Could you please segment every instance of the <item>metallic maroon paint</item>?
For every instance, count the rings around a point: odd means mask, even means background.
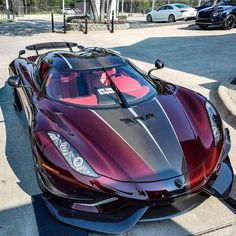
[[[51,212],[59,219],[66,223],[99,231],[116,233],[126,231],[139,220],[158,219],[167,218],[191,209],[209,197],[204,193],[210,182],[215,181],[219,175],[227,168],[225,162],[230,146],[229,134],[223,130],[223,137],[218,146],[214,147],[214,140],[205,106],[206,98],[190,90],[162,82],[163,86],[167,86],[172,92],[172,94],[158,93],[156,97],[173,127],[183,153],[182,159],[182,172],[169,178],[162,178],[161,173],[154,173],[153,169],[142,158],[125,140],[95,114],[92,109],[82,108],[51,100],[39,93],[30,76],[34,73],[33,66],[24,59],[17,59],[10,64],[11,74],[20,74],[22,81],[27,87],[23,87],[24,92],[33,105],[32,114],[32,122],[30,126],[33,152],[40,171],[39,179],[45,188],[45,200]],[[76,148],[98,174],[98,179],[80,174],[72,169],[62,156],[45,131],[54,131],[58,133],[67,141]],[[228,193],[232,185],[231,179],[226,183],[228,188],[224,192]],[[106,200],[111,198],[115,200],[92,206],[97,202]],[[100,222],[113,222],[109,226]],[[121,108],[126,116],[127,108]],[[218,169],[220,163],[224,163],[224,167]],[[228,173],[233,173],[228,164]],[[85,221],[79,221],[84,217]],[[155,211],[157,205],[159,210]],[[219,173],[215,172],[219,169]]]
[[[152,171],[140,157],[122,139],[100,120],[90,111],[84,108],[70,107],[63,104],[56,104],[52,101],[43,99],[35,102],[39,108],[37,118],[40,122],[37,123],[34,130],[54,130],[62,134],[65,139],[78,148],[80,152],[93,167],[97,173],[101,173],[105,176],[122,181],[145,181],[145,176],[151,175]],[[162,95],[158,98],[167,113],[170,120],[174,127],[178,137],[187,162],[188,172],[190,175],[191,188],[202,185],[212,172],[217,162],[223,147],[223,142],[216,148],[213,147],[213,138],[211,132],[207,115],[204,109],[204,105],[205,99],[195,93],[188,91],[193,96],[187,98],[189,105],[197,107],[196,113],[186,104],[184,109],[180,102],[179,97],[182,99],[182,91],[186,93],[185,89],[178,88],[176,94],[167,96]],[[59,128],[60,124],[59,125],[51,121],[51,117],[45,117],[44,113],[40,112],[41,107],[47,109],[54,114],[58,113],[60,120],[74,135],[70,135],[66,132]],[[117,156],[129,156],[129,158],[120,158],[118,164],[116,160]],[[194,118],[196,115],[200,118],[200,122]],[[80,122],[77,122],[77,117],[81,117]],[[190,126],[189,119],[194,119]],[[130,173],[130,166],[132,166],[133,171]],[[186,102],[183,99],[181,102]],[[45,143],[45,139],[42,143]],[[51,142],[49,139],[47,142]]]
[[[203,188],[206,181],[212,173],[219,159],[224,146],[223,141],[216,147],[214,147],[214,142],[210,125],[209,124],[209,120],[205,110],[204,104],[206,100],[205,98],[190,90],[179,87],[176,92],[175,97],[171,96],[160,97],[160,100],[171,121],[179,139],[187,164],[190,181],[191,189],[196,189],[199,185]]]

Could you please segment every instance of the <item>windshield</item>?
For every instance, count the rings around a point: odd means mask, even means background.
[[[146,81],[142,74],[141,74],[128,64],[120,66],[105,68],[82,70],[77,70],[61,71],[55,68],[50,72],[45,85],[46,93],[47,96],[56,100],[78,105],[89,106],[107,106],[132,105],[150,98],[156,94],[156,91],[150,83]]]
[[[181,9],[182,8],[190,8],[190,6],[183,4],[175,4],[176,7]]]
[[[223,0],[222,2],[227,5],[236,5],[236,0]]]
[[[224,0],[220,1],[216,4],[219,5],[231,5],[235,6],[236,4],[236,0]]]

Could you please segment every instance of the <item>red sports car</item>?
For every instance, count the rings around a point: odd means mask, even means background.
[[[51,213],[59,220],[72,225],[92,230],[110,233],[120,233],[128,230],[139,221],[159,220],[169,218],[190,210],[198,205],[211,195],[220,198],[226,198],[231,190],[233,179],[233,172],[228,156],[231,144],[228,130],[223,127],[221,119],[215,107],[203,96],[188,89],[165,82],[151,75],[152,70],[145,74],[127,59],[114,51],[102,48],[85,48],[74,43],[54,42],[27,46],[26,50],[35,50],[36,54],[24,58],[25,50],[21,50],[18,58],[11,62],[8,84],[12,87],[14,106],[29,130],[38,181],[43,193],[43,197]],[[156,69],[163,68],[163,62],[156,60]],[[43,49],[48,52],[39,53]]]

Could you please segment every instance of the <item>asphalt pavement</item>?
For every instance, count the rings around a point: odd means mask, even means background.
[[[70,32],[66,34],[56,33],[50,33],[50,16],[19,19],[15,24],[0,23],[0,142],[0,236],[31,235],[76,235],[89,234],[94,236],[102,235],[98,233],[83,231],[63,224],[57,221],[49,215],[47,210],[41,202],[40,192],[38,188],[34,172],[33,163],[27,133],[13,109],[10,89],[6,82],[8,75],[8,65],[18,54],[19,50],[30,44],[51,41],[74,41],[85,46],[107,47],[121,52],[124,56],[128,57],[141,68],[146,71],[152,68],[156,59],[161,58],[165,63],[165,68],[154,73],[160,78],[192,89],[202,94],[208,98],[216,105],[223,118],[225,126],[229,128],[231,133],[232,147],[230,153],[231,162],[236,173],[236,116],[235,111],[236,91],[235,86],[232,82],[236,76],[235,60],[236,62],[235,44],[236,29],[225,31],[216,29],[212,30],[200,30],[187,21],[183,24],[165,25],[165,27],[148,27],[117,31],[113,35],[107,31],[101,32],[90,32],[86,35],[80,32]],[[233,199],[236,199],[235,185],[231,194],[231,202],[220,201],[214,198],[210,198],[197,208],[183,215],[165,221],[139,223],[129,232],[123,235],[132,235],[136,236],[149,235],[215,235],[236,235],[236,219]],[[61,26],[61,19],[58,15],[57,25]]]

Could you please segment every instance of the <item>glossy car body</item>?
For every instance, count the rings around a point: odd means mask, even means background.
[[[216,6],[212,7],[210,7],[200,10],[197,15],[196,25],[198,25],[200,29],[205,29],[210,26],[218,26],[223,28],[224,29],[231,29],[235,27],[236,21],[236,1],[234,0],[223,0],[225,1],[220,1]]]
[[[35,166],[39,184],[44,193],[43,197],[51,213],[59,220],[78,227],[109,233],[120,233],[128,230],[139,221],[144,221],[166,219],[191,210],[212,195],[219,198],[227,197],[232,187],[233,173],[228,156],[231,144],[228,130],[223,127],[219,114],[206,98],[190,90],[160,80],[142,72],[126,58],[113,51],[100,48],[85,48],[73,53],[72,48],[76,43],[44,43],[25,47],[29,50],[36,49],[37,55],[23,58],[24,51],[20,51],[19,57],[12,61],[9,68],[11,77],[7,81],[12,87],[15,108],[26,120],[25,124],[30,134]],[[87,91],[81,89],[89,86],[98,74],[107,78],[100,85]],[[70,51],[56,50],[40,55],[37,50],[69,47]],[[162,64],[156,60],[156,68],[162,68]],[[72,92],[79,91],[79,94],[71,96]],[[93,84],[98,85],[97,80]],[[99,74],[100,69],[103,73]]]
[[[148,22],[155,21],[162,21],[173,22],[177,20],[182,20],[182,19],[186,20],[190,19],[194,19],[196,18],[197,10],[185,4],[177,3],[174,4],[168,4],[160,7],[159,9],[150,11],[151,12],[147,13],[147,20]]]

